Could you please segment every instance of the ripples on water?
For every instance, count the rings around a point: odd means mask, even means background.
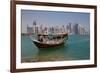
[[[90,37],[88,36],[72,35],[70,35],[68,39],[65,43],[64,46],[62,46],[54,48],[49,48],[41,49],[37,48],[30,38],[28,38],[30,37],[26,35],[22,35],[21,38],[21,62],[36,62],[51,61],[63,61],[67,60],[65,61],[70,60],[85,60],[90,59],[90,39],[89,41]]]

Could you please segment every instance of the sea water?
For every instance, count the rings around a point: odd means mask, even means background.
[[[66,40],[64,45],[59,47],[53,48],[54,47],[50,48],[43,48],[45,49],[37,48],[37,47],[32,41],[28,35],[22,35],[21,38],[21,62],[38,62],[53,61],[60,61],[75,60],[86,60],[90,59],[90,38],[89,36],[73,35],[69,35],[68,40]]]

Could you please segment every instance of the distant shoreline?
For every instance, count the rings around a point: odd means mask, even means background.
[[[30,35],[27,33],[21,33],[21,35]]]
[[[21,35],[31,35],[28,33],[21,33]],[[82,35],[78,34],[78,35],[83,36],[90,36],[88,35]],[[69,36],[72,35],[76,35],[74,34],[69,34]]]

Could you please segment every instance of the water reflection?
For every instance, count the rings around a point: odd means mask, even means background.
[[[52,48],[46,48],[44,49],[40,48],[39,50],[39,54],[38,55],[39,61],[57,61],[64,60],[64,53],[65,55],[64,51],[65,47],[64,49],[64,44],[63,46]]]
[[[21,61],[24,62],[38,62],[51,61],[62,61],[66,58],[67,48],[65,45],[61,45],[63,46],[52,48],[37,48],[38,50],[38,54],[34,56],[29,58],[30,57],[26,58],[25,58]]]

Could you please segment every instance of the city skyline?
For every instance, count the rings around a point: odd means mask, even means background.
[[[88,31],[82,26],[78,24],[74,24],[73,27],[70,22],[68,25],[64,26],[65,25],[58,27],[59,26],[55,27],[48,27],[44,26],[46,27],[40,26],[35,26],[37,25],[36,22],[34,22],[32,27],[31,27],[27,25],[27,33],[25,34],[31,34],[35,33],[36,34],[41,33],[45,33],[50,34],[48,33],[55,34],[59,33],[62,32],[60,33],[66,32],[70,35],[74,34],[85,35],[89,35],[89,31]],[[23,34],[24,34],[24,33],[23,32]]]
[[[70,22],[72,26],[76,24],[80,24],[85,27],[85,30],[86,28],[89,32],[90,28],[90,14],[88,13],[72,12],[63,12],[51,11],[47,11],[33,10],[21,10],[21,20],[22,26],[21,24],[22,29],[21,27],[22,33],[26,33],[27,31],[27,24],[30,28],[31,27],[33,26],[33,22],[36,21],[37,25],[41,26],[40,25],[47,27],[57,26],[61,26],[64,25],[65,26],[69,24]]]

